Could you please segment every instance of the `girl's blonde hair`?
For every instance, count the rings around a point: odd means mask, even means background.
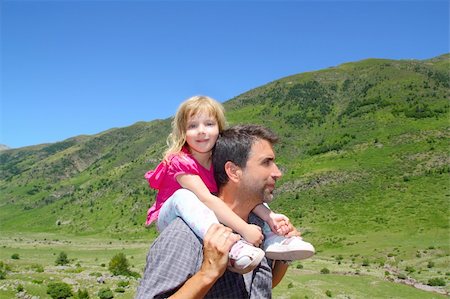
[[[192,97],[181,103],[172,122],[172,130],[167,139],[167,144],[168,148],[164,154],[164,160],[166,161],[171,154],[179,153],[186,142],[187,120],[188,122],[189,117],[193,116],[200,112],[205,112],[216,119],[218,125],[219,133],[220,133],[224,130],[226,125],[225,112],[222,104],[207,96],[198,95]]]

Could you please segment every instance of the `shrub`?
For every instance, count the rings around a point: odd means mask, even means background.
[[[85,289],[83,290],[79,289],[77,293],[77,298],[80,299],[88,299],[90,298],[89,295],[88,291]]]
[[[129,285],[129,281],[124,280],[120,280],[122,281],[119,281],[117,285],[119,286],[117,287],[127,287]]]
[[[290,282],[287,287],[289,288],[287,289],[290,289],[294,287],[294,286],[293,282]]]
[[[127,259],[124,253],[118,253],[110,260],[109,265],[109,269],[113,275],[124,275],[129,276],[131,273],[129,269],[129,264]]]
[[[405,271],[409,273],[412,273],[416,271],[412,266],[406,266]]]
[[[44,272],[44,269],[42,265],[38,264],[32,264],[31,266],[31,270],[32,269],[36,272],[40,273]]]
[[[431,261],[429,261],[427,265],[428,268],[433,268],[435,265],[435,263]]]
[[[60,252],[60,253],[56,260],[55,259],[55,264],[58,265],[67,265],[69,262],[67,254],[64,252]]]
[[[71,287],[67,284],[62,282],[55,282],[53,283],[49,283],[47,287],[47,294],[49,294],[51,298],[56,299],[64,299],[73,296]]]
[[[428,284],[428,285],[433,286],[445,286],[446,284],[445,280],[442,278],[431,278],[433,279],[429,279]]]
[[[327,268],[322,268],[320,271],[321,274],[329,274],[330,272],[331,271]]]
[[[332,294],[330,290],[326,290],[325,294],[326,294],[327,297],[332,297]]]
[[[15,253],[11,255],[11,259],[16,259],[16,260],[20,259],[19,254],[17,253]]]
[[[6,270],[7,266],[2,262],[0,262],[0,280],[2,280],[6,279],[6,274],[7,268]]]
[[[16,290],[18,292],[20,292],[24,291],[24,288],[22,284],[18,284],[20,285],[17,285]]]
[[[124,293],[125,291],[125,289],[121,287],[117,287],[114,291],[118,293]]]
[[[141,277],[140,273],[139,273],[135,271],[131,271],[129,274],[129,276],[133,277],[133,278],[137,279],[141,278]]]
[[[363,264],[361,265],[366,267],[370,265],[370,261],[368,259],[364,259],[362,263]]]
[[[101,299],[109,299],[114,298],[113,292],[108,288],[103,288],[98,291],[98,297]]]
[[[6,279],[6,270],[2,268],[0,268],[0,280]]]
[[[102,273],[98,272],[92,272],[88,275],[91,276],[98,277],[102,276]]]
[[[405,274],[401,273],[400,273],[397,275],[398,279],[402,279],[403,280],[407,278],[407,276]]]

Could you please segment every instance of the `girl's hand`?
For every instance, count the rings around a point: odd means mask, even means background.
[[[259,246],[262,242],[264,237],[263,236],[261,229],[258,225],[250,224],[248,224],[242,231],[241,236],[248,242],[256,246]]]
[[[292,237],[301,237],[301,233],[290,223],[287,225],[288,231],[284,236],[287,238]]]
[[[271,211],[268,218],[266,222],[267,222],[273,232],[281,236],[283,236],[290,232],[291,229],[289,220],[286,216],[282,214],[278,214]]]

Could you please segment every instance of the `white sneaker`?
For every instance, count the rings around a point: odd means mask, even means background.
[[[230,250],[229,255],[228,270],[241,274],[247,273],[255,269],[259,264],[264,257],[265,254],[263,250],[241,239],[234,244]]]
[[[282,236],[274,236],[264,241],[264,245],[267,258],[274,260],[284,260],[288,261],[297,260],[307,259],[315,254],[315,250],[312,244],[304,241],[299,237],[294,237],[286,238]]]

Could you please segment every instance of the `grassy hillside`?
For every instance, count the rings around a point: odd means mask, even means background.
[[[278,184],[277,197],[272,208],[289,216],[303,233],[304,238],[314,243],[318,252],[315,261],[295,264],[294,269],[305,267],[317,275],[324,266],[335,275],[368,275],[384,281],[398,281],[407,283],[409,279],[426,285],[431,278],[441,278],[447,285],[450,276],[449,243],[449,127],[450,55],[445,55],[424,61],[372,59],[349,63],[321,71],[299,74],[277,80],[238,96],[225,103],[229,123],[259,123],[268,126],[280,135],[282,141],[277,146],[277,162],[285,174]],[[142,175],[159,162],[170,127],[170,119],[136,123],[131,127],[113,129],[93,136],[79,136],[57,143],[0,151],[0,232],[8,236],[23,232],[77,236],[96,236],[126,240],[151,239],[157,232],[142,228],[146,211],[154,199],[154,192],[147,187]],[[293,292],[312,278],[304,277],[300,280],[295,276],[277,294],[291,294],[291,298],[298,298]]]

